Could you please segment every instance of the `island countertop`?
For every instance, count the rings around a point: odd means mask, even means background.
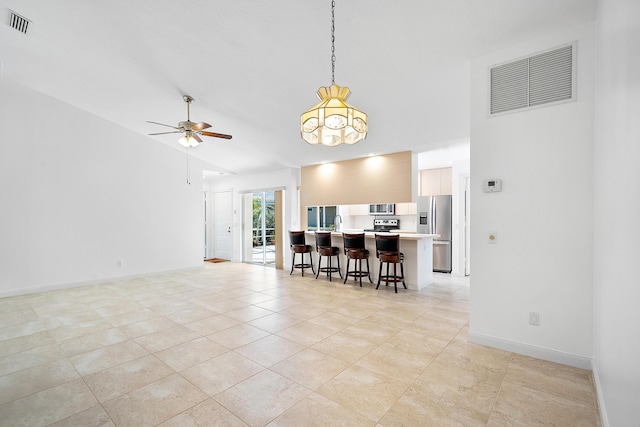
[[[432,239],[436,238],[440,236],[439,234],[423,234],[400,231],[382,232],[365,232],[360,229],[346,229],[342,231],[331,231],[332,236],[342,237],[343,232],[349,234],[356,233],[364,233],[366,238],[374,238],[376,234],[395,234],[399,235],[400,240],[413,240]],[[308,230],[304,232],[307,234],[314,235],[315,231]]]

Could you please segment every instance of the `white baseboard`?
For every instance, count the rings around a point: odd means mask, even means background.
[[[592,359],[587,357],[536,346],[489,336],[477,333],[469,332],[469,338],[471,342],[497,348],[504,350],[537,358],[567,365],[583,369],[592,370]]]
[[[66,289],[112,282],[117,281],[130,280],[143,277],[148,277],[158,275],[175,273],[198,270],[204,268],[201,266],[193,266],[195,267],[149,272],[129,275],[106,277],[98,279],[65,283],[51,284],[26,288],[19,288],[4,290],[0,290],[0,298],[43,292]]]
[[[594,359],[592,362],[592,372],[594,384],[596,391],[597,399],[598,403],[601,422],[603,427],[608,427],[610,426],[607,415],[605,403],[602,395],[601,386],[599,375],[596,364]]]

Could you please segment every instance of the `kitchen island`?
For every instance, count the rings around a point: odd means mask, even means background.
[[[400,239],[400,251],[404,253],[404,266],[405,282],[408,289],[419,290],[433,282],[433,269],[432,265],[433,257],[433,238],[439,236],[435,234],[392,233],[386,234],[398,234]],[[365,232],[365,247],[370,251],[369,263],[372,281],[375,285],[378,279],[379,261],[376,257],[375,232]],[[332,232],[332,245],[340,248],[340,265],[344,277],[347,260],[344,254],[344,249],[342,232]],[[317,254],[315,248],[315,231],[306,231],[306,242],[313,247],[314,266],[317,266]],[[344,230],[345,233],[362,233],[362,230]],[[365,276],[363,283],[367,280]],[[349,279],[352,283],[354,279]]]

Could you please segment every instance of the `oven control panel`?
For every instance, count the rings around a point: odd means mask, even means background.
[[[399,227],[399,219],[375,219],[374,222],[374,226],[394,227],[395,228]]]

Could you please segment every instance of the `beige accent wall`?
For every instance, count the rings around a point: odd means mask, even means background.
[[[301,208],[318,205],[333,205],[412,202],[412,152],[401,152],[390,154],[311,166],[301,168],[301,189],[300,194]]]
[[[307,207],[321,205],[339,205],[413,202],[414,185],[417,193],[417,170],[414,177],[414,157],[412,151],[402,152],[311,166],[301,167],[300,208],[300,219],[301,229],[306,229],[307,219]]]

